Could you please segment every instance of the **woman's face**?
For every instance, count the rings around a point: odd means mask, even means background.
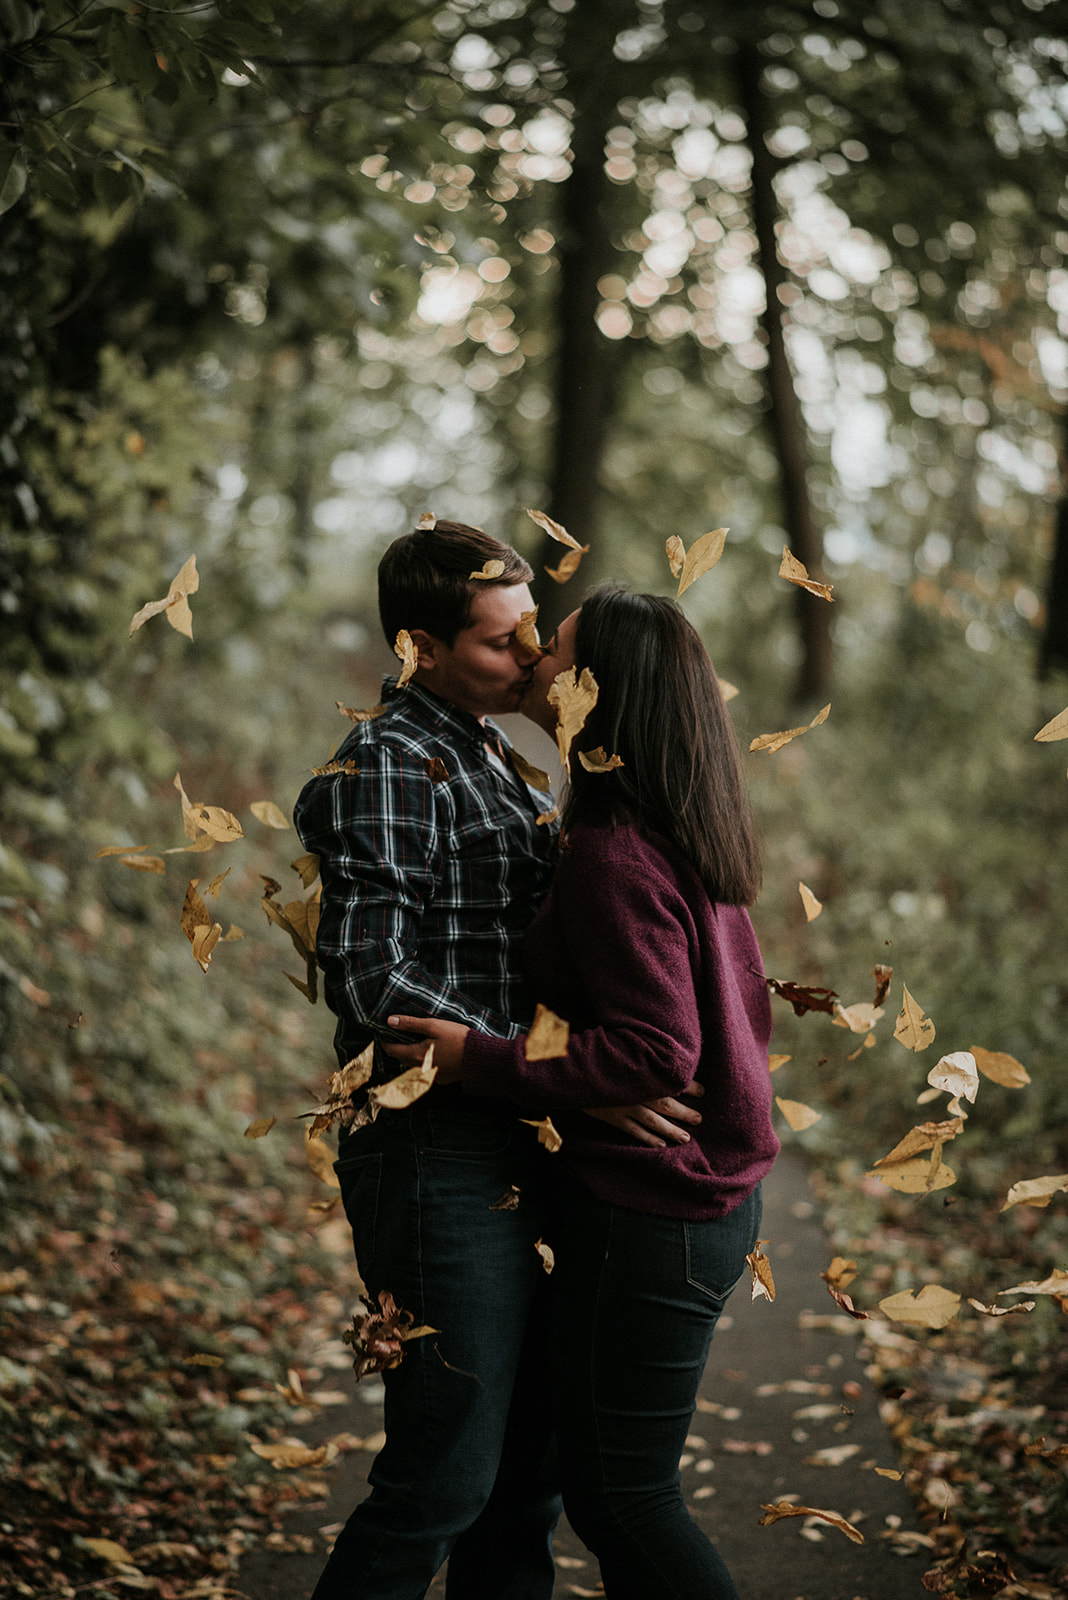
[[[549,704],[546,697],[556,676],[575,665],[575,637],[579,613],[577,609],[564,619],[549,642],[543,648],[543,655],[533,668],[532,681],[520,708],[523,715],[543,728],[551,737],[555,735],[557,720],[557,709]]]

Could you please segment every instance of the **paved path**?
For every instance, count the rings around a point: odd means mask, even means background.
[[[879,1476],[875,1468],[896,1469],[897,1461],[865,1372],[859,1324],[837,1312],[819,1276],[831,1258],[800,1157],[787,1148],[765,1187],[764,1235],[775,1275],[776,1301],[751,1301],[747,1282],[740,1284],[715,1335],[683,1468],[683,1482],[693,1513],[719,1547],[745,1600],[920,1600],[924,1555],[897,1553],[906,1541],[887,1537],[895,1528],[907,1534],[921,1528],[903,1483]],[[330,1499],[303,1505],[285,1518],[285,1538],[306,1548],[290,1554],[261,1547],[241,1565],[240,1592],[250,1600],[308,1600],[330,1543],[320,1530],[341,1522],[365,1491],[369,1455],[356,1450],[332,1467]],[[597,1565],[565,1525],[557,1536],[558,1579],[553,1599],[599,1594]],[[364,1385],[349,1406],[333,1408],[304,1433],[310,1443],[346,1430],[365,1438],[381,1425],[374,1389]],[[760,1527],[761,1505],[788,1497],[803,1505],[836,1511],[861,1528],[866,1542],[857,1545],[833,1527],[795,1518]],[[430,1592],[440,1599],[445,1589],[440,1578]]]

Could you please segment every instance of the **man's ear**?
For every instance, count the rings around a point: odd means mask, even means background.
[[[419,670],[431,670],[437,663],[437,654],[442,642],[422,629],[412,629],[409,634],[416,651]]]

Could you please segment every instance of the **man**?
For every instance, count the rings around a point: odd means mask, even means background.
[[[464,524],[440,522],[394,541],[379,566],[379,613],[390,644],[406,628],[419,665],[405,688],[387,679],[382,715],[357,725],[337,753],[338,771],[312,779],[299,796],[294,818],[304,846],[320,858],[322,893],[318,946],[328,1002],[337,1015],[335,1045],[342,1064],[387,1035],[386,1017],[394,1011],[440,1015],[509,1038],[531,1017],[521,975],[521,936],[548,888],[555,845],[550,796],[523,782],[490,715],[518,711],[539,653],[516,637],[522,614],[533,610],[530,566],[511,548]],[[433,1087],[421,1100],[341,1139],[337,1169],[363,1283],[373,1301],[382,1289],[433,1334],[405,1343],[401,1364],[385,1373],[386,1441],[370,1472],[371,1493],[345,1524],[315,1591],[314,1600],[419,1600],[447,1558],[449,1600],[548,1600],[553,1588],[552,1532],[560,1510],[555,1488],[543,1475],[551,1428],[539,1333],[547,1281],[536,1245],[545,1229],[536,1135],[501,1103]],[[395,1075],[397,1067],[376,1049],[375,1082]]]

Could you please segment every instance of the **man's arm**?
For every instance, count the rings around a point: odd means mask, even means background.
[[[514,1038],[520,1029],[507,1018],[478,1004],[426,968],[418,958],[420,924],[435,891],[442,860],[438,810],[432,779],[418,757],[380,744],[360,749],[357,774],[340,772],[312,780],[300,794],[295,812],[296,828],[306,849],[319,856],[322,891],[316,950],[325,974],[328,1000],[334,1011],[381,1038],[386,1032],[386,1018],[394,1012],[427,1013],[464,1023],[496,1038]]]

